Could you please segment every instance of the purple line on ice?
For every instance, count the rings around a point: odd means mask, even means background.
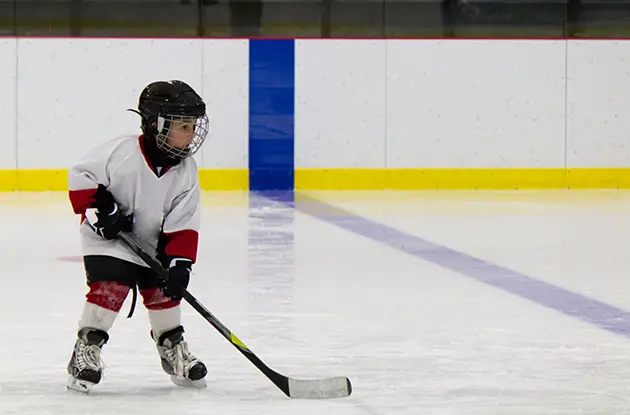
[[[443,267],[549,308],[597,326],[605,330],[630,338],[630,313],[621,309],[554,285],[536,279],[518,272],[406,233],[296,192],[294,204],[297,210],[356,234]],[[280,201],[288,197],[279,195],[265,195]]]

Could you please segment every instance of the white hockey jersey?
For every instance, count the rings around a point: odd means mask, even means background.
[[[82,215],[80,230],[83,255],[104,255],[116,257],[146,267],[147,265],[119,240],[106,240],[95,233],[85,219],[85,210],[93,206],[98,185],[102,183],[113,196],[125,216],[133,212],[134,218],[133,232],[153,254],[157,254],[159,239],[167,256],[185,258],[196,262],[201,203],[197,166],[195,160],[190,157],[171,167],[161,169],[154,167],[147,153],[143,136],[124,136],[105,143],[94,149],[68,171],[69,196],[74,212]]]

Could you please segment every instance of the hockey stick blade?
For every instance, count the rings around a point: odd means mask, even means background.
[[[346,377],[332,377],[332,378],[313,380],[305,380],[288,378],[289,391],[288,396],[292,398],[303,399],[331,399],[347,397],[351,394],[352,388],[350,380]]]
[[[184,289],[183,298],[192,307],[238,350],[273,383],[288,397],[299,399],[333,399],[351,396],[352,388],[350,380],[346,377],[337,377],[309,380],[289,378],[271,369],[263,362],[235,335],[216,317],[208,310],[188,291]],[[120,232],[118,237],[133,251],[163,280],[168,280],[168,271],[154,258],[128,233]]]

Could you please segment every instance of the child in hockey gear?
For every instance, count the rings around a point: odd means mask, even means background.
[[[140,95],[137,113],[141,116],[142,134],[117,138],[100,145],[69,170],[69,196],[74,212],[81,215],[80,233],[88,290],[73,352],[67,369],[69,376],[68,388],[86,392],[101,381],[104,366],[100,352],[109,339],[108,334],[130,290],[139,290],[149,316],[150,334],[155,342],[162,368],[176,385],[204,387],[207,370],[203,363],[189,352],[183,333],[180,305],[183,292],[189,284],[191,268],[196,261],[201,202],[197,168],[193,155],[197,152],[208,134],[208,120],[204,101],[190,86],[181,81],[158,81],[147,85]],[[162,282],[145,263],[117,239],[119,232],[131,232],[146,244],[169,272],[168,282]]]

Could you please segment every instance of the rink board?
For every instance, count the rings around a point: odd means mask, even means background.
[[[626,145],[630,121],[621,111],[630,105],[630,97],[623,86],[630,85],[630,41],[505,40],[259,39],[148,39],[0,38],[0,85],[5,93],[0,98],[0,122],[8,126],[4,150],[0,156],[0,190],[45,191],[66,189],[66,170],[98,143],[123,132],[138,132],[138,117],[124,109],[135,106],[140,87],[155,79],[184,78],[205,97],[211,122],[210,135],[197,157],[203,190],[514,189],[630,188],[630,146]],[[155,60],[165,48],[192,57],[184,70],[176,59],[160,62],[154,73],[145,71],[147,61]],[[98,133],[85,134],[98,125]],[[111,63],[125,61],[125,67]],[[142,72],[128,69],[142,66]]]

